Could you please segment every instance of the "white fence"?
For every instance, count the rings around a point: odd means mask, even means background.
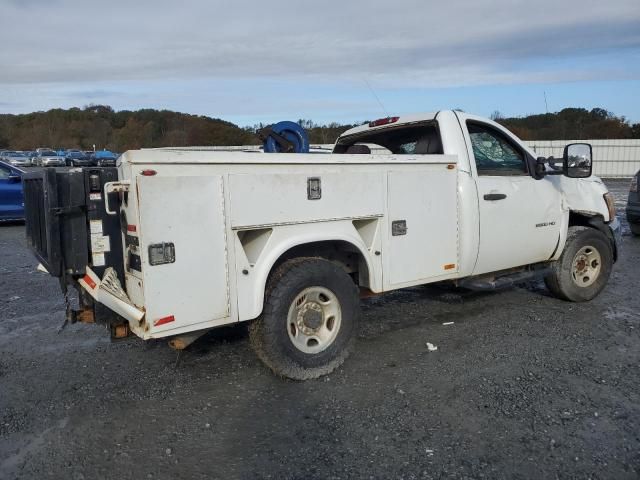
[[[562,158],[564,146],[569,143],[582,142],[590,143],[593,147],[594,166],[593,171],[596,176],[617,178],[632,177],[640,168],[640,140],[614,139],[610,140],[552,140],[524,141],[525,144],[540,156]],[[213,147],[184,147],[175,149],[182,149],[226,151],[253,151],[258,150],[262,147],[255,145],[247,145],[243,146]],[[321,150],[331,151],[333,144],[312,145],[312,149],[317,152]],[[377,149],[373,148],[374,154]]]
[[[582,142],[590,143],[593,148],[593,156],[594,160],[593,169],[595,175],[603,177],[632,177],[640,168],[640,140],[616,139],[610,140],[580,140],[570,141],[561,140],[545,141],[543,140],[523,142],[540,156],[562,158],[564,146],[569,143]]]

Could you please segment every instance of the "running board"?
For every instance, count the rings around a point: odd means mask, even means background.
[[[482,275],[465,279],[458,282],[458,286],[474,290],[482,291],[504,289],[526,281],[542,277],[551,272],[551,266],[543,266],[524,271],[495,276]]]

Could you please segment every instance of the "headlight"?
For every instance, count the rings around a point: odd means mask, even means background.
[[[615,200],[613,196],[610,192],[606,192],[603,196],[604,199],[608,209],[609,215],[609,221],[611,221],[616,217],[616,213]]]

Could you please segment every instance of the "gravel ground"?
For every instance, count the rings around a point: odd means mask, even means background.
[[[364,301],[363,326],[355,353],[340,370],[320,380],[298,383],[275,378],[261,365],[248,346],[245,326],[214,331],[179,356],[163,342],[128,341],[114,344],[99,326],[72,325],[57,333],[63,321],[63,303],[56,280],[35,271],[36,262],[24,244],[24,227],[17,225],[0,227],[0,456],[0,478],[64,479],[219,478],[327,479],[368,478],[548,478],[637,479],[640,473],[640,303],[638,294],[640,239],[630,237],[626,224],[620,260],[604,293],[588,304],[572,304],[551,298],[540,282],[497,293],[459,293],[421,286]],[[609,183],[623,207],[628,181]],[[437,351],[430,352],[425,343],[437,345]]]

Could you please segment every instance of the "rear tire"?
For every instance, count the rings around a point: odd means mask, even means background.
[[[640,224],[635,224],[629,223],[630,230],[633,235],[636,236],[640,236]]]
[[[608,238],[601,232],[593,228],[579,226],[569,227],[567,239],[564,250],[561,256],[552,266],[552,272],[545,279],[545,283],[553,295],[561,299],[574,302],[582,302],[590,300],[597,296],[605,287],[611,273],[613,264],[613,251]]]
[[[277,375],[296,380],[312,379],[330,373],[344,362],[353,348],[357,334],[360,312],[358,288],[347,273],[332,262],[318,258],[299,258],[285,262],[274,271],[268,282],[263,313],[249,327],[251,344],[259,358]]]

